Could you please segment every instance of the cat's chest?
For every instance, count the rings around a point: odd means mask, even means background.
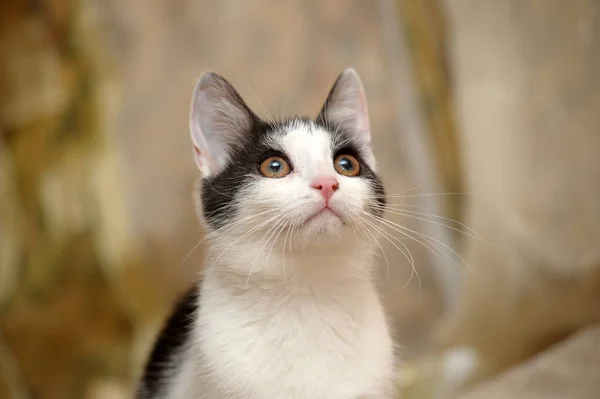
[[[362,303],[353,310],[344,300],[325,302],[318,300],[290,301],[286,303],[273,302],[255,306],[231,306],[211,309],[212,304],[208,304],[203,310],[198,331],[204,355],[208,361],[210,372],[230,381],[236,381],[237,389],[256,392],[259,397],[322,397],[351,398],[374,389],[382,377],[391,371],[392,364],[391,343],[381,307],[374,294],[362,298]]]

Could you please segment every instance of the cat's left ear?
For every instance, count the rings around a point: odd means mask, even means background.
[[[348,134],[352,135],[352,138],[360,144],[365,145],[370,144],[371,139],[366,99],[361,81],[356,71],[352,68],[346,68],[339,76],[332,88],[318,117],[323,121],[341,129]]]

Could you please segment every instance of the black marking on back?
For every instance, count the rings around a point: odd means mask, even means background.
[[[146,364],[141,383],[140,388],[136,396],[139,399],[145,399],[153,397],[165,382],[164,378],[167,370],[175,366],[172,362],[173,357],[182,347],[191,333],[195,314],[198,307],[200,292],[199,284],[195,284],[179,301],[173,311],[156,341]]]

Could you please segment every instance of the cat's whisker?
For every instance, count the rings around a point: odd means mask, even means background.
[[[465,274],[461,266],[450,256],[436,245],[441,245],[450,251],[464,263],[468,267],[467,262],[455,251],[452,248],[438,240],[429,236],[388,220],[381,217],[375,216],[367,212],[361,211],[365,214],[395,231],[422,245],[429,250],[439,259],[443,261],[440,254],[434,249],[436,249],[446,256],[458,269],[465,278]],[[428,242],[424,242],[415,237],[410,235],[409,232],[422,238]]]
[[[363,213],[372,218],[378,223],[380,223],[384,226],[389,228],[396,232],[400,233],[405,237],[422,245],[437,255],[437,252],[434,251],[434,249],[440,249],[435,245],[433,249],[427,244],[430,242],[423,242],[411,235],[407,231],[411,232],[414,234],[422,234],[408,228],[397,223],[395,223],[385,218],[379,216],[373,215],[370,213],[362,211]],[[399,231],[398,228],[404,229]]]
[[[393,214],[402,216],[418,220],[424,222],[433,224],[450,229],[465,235],[466,236],[477,240],[483,243],[487,244],[491,246],[498,247],[484,239],[476,232],[472,229],[462,223],[452,219],[434,215],[417,212],[396,209],[389,206],[380,206],[366,205],[366,207],[376,209],[380,209]],[[415,216],[415,214],[422,214],[431,217],[443,219],[448,220],[461,226],[468,230],[473,232],[473,234],[470,233],[450,225],[434,220],[427,219],[419,216]]]
[[[356,216],[353,220],[356,223],[351,223],[350,225],[355,233],[356,237],[360,237],[360,235],[364,235],[364,236],[370,247],[372,242],[364,226],[360,225],[360,222]],[[359,226],[360,228],[362,230],[359,230]]]
[[[363,223],[362,218],[358,217],[354,219],[357,222],[359,226],[361,226],[367,235],[367,239],[371,242],[369,235],[371,236],[378,246],[386,263],[386,285],[389,281],[390,277],[390,268],[389,261],[382,246],[375,236],[365,227]]]
[[[291,253],[293,249],[292,246],[294,239],[294,234],[296,233],[297,235],[297,231],[299,227],[299,224],[295,222],[293,222],[292,225],[292,230],[290,236],[289,248]]]
[[[414,267],[414,259],[408,248],[401,239],[392,235],[391,235],[399,244],[403,246],[403,248],[407,251],[409,256],[408,255],[407,259]],[[376,225],[378,224],[374,224],[373,228],[377,228],[378,231],[380,231],[379,226]],[[366,212],[362,211],[361,212],[366,214],[370,216],[374,216]],[[388,232],[382,231],[382,233],[386,233],[389,234]],[[363,220],[364,222],[364,217]]]
[[[419,290],[421,290],[421,285],[419,276],[415,266],[411,262],[409,258],[406,253],[391,241],[391,239],[398,240],[397,238],[371,224],[369,224],[370,227],[383,237],[402,253],[404,257],[408,259],[411,264],[411,273],[407,282],[403,286],[398,289],[401,290],[408,286],[416,274],[419,282]],[[386,252],[382,250],[382,254]],[[397,289],[392,292],[398,291]],[[365,219],[363,222],[367,222]]]
[[[226,233],[231,231],[238,227],[238,226],[258,217],[270,213],[277,212],[277,209],[268,209],[251,215],[250,215],[243,218],[239,218],[232,223],[225,227],[221,227],[215,230],[207,234],[209,235],[216,235]],[[230,209],[236,209],[231,205],[220,207],[211,212],[207,213],[205,217],[210,218],[216,214],[224,211]]]
[[[286,228],[289,222],[286,218],[280,224],[280,226],[277,231],[277,235],[274,238],[266,258],[265,259],[266,264],[270,258],[271,253],[275,244],[279,238],[281,234]],[[285,247],[285,240],[283,246]]]
[[[413,191],[416,190],[422,186],[422,184],[416,184],[416,185],[398,194],[405,194]]]
[[[437,215],[425,212],[412,211],[404,208],[410,205],[401,204],[396,204],[403,208],[397,208],[393,206],[397,205],[395,204],[387,204],[383,206],[379,205],[370,205],[383,209],[393,211],[398,211],[405,212],[410,214],[430,217],[432,218],[444,220],[455,224],[471,232],[477,239],[481,238],[481,235],[472,228],[463,223],[451,218]],[[422,210],[422,208],[416,206],[412,206],[417,208]],[[451,227],[449,226],[443,225],[446,227]]]
[[[448,193],[436,193],[414,194],[401,194],[403,193],[395,194],[388,194],[380,195],[381,198],[412,198],[419,197],[440,196],[463,195],[471,195],[471,193],[455,192],[452,192]]]
[[[252,273],[253,268],[258,261],[263,250],[269,242],[273,236],[278,230],[280,225],[284,223],[281,218],[280,220],[276,221],[274,225],[265,235],[272,231],[271,235],[266,239],[257,256],[253,262],[247,277],[246,286],[246,295],[248,291],[248,286]],[[263,287],[263,293],[262,310],[264,314],[266,303],[267,289],[267,285],[268,269],[262,269],[264,278]],[[268,258],[266,258],[264,263],[268,263]],[[276,241],[274,239],[273,243]]]
[[[269,209],[246,217],[237,219],[237,220],[225,227],[220,228],[214,231],[215,234],[224,233],[228,233],[235,229],[240,225],[248,222],[261,216],[266,215],[270,213],[278,212],[278,209]]]
[[[208,235],[207,235],[192,247],[192,248],[184,258],[182,262],[181,261],[180,269],[183,269],[187,261],[198,247],[207,240],[208,240]]]
[[[244,238],[245,237],[253,233],[274,220],[275,220],[280,216],[278,215],[275,216],[257,225],[250,229],[245,233],[232,242],[231,244],[222,251],[212,263],[208,269],[207,272],[208,273],[212,267],[216,264],[217,264],[221,257],[223,255],[238,242]]]
[[[417,189],[422,186],[422,184],[418,184],[410,188],[399,193],[393,193],[391,194],[387,193],[383,195],[385,196],[386,194],[389,195],[393,196],[398,195],[403,195],[413,191]]]
[[[262,216],[277,212],[279,211],[275,209],[266,210],[243,218],[240,218],[229,224],[225,227],[221,227],[213,231],[207,235],[208,237],[217,236],[230,233],[232,232],[240,226],[246,224],[254,219],[256,219]]]
[[[225,228],[210,232],[206,233],[204,237],[196,244],[193,247],[184,258],[180,265],[180,268],[183,268],[185,264],[192,255],[197,248],[206,241],[211,239],[213,236],[227,232],[251,220],[268,213],[274,212],[277,210],[268,210],[235,221]]]
[[[283,221],[278,224],[282,227],[277,227],[277,234],[274,238],[266,258],[265,259],[265,263],[268,263],[273,248],[279,237],[281,233],[285,228],[288,222],[285,218],[281,220]],[[264,293],[263,300],[263,312],[266,302],[266,295],[267,285],[268,273],[268,269],[263,269],[264,276],[263,295]],[[281,262],[284,262],[283,258]]]
[[[278,230],[280,225],[286,221],[286,217],[293,211],[288,211],[287,213],[278,215],[275,218],[279,219],[269,229],[265,234],[265,236],[271,233],[265,241],[261,247],[256,257],[252,263],[250,269],[246,282],[246,286],[245,288],[247,291],[253,268],[258,261],[262,252],[271,239]],[[276,242],[274,240],[273,244]]]
[[[365,225],[364,221],[358,220],[361,218],[357,218],[357,221],[362,225],[365,232],[369,234],[372,238],[372,240],[376,242],[380,252],[385,262],[386,273],[385,283],[386,287],[389,282],[391,275],[390,270],[390,263],[386,253],[381,244],[375,235],[370,231],[368,227],[364,226]],[[369,256],[369,262],[372,262],[374,257],[376,256],[376,252],[372,252]],[[371,242],[371,238],[368,236],[369,242]]]
[[[282,247],[282,266],[283,272],[285,277],[287,277],[286,267],[286,263],[285,250],[287,241],[289,236],[292,229],[293,222],[290,222],[290,227],[286,229],[286,233],[284,239],[284,241]]]
[[[281,216],[278,215],[275,219],[276,219],[275,223],[265,232],[264,236],[270,235],[264,241],[259,251],[254,259],[251,263],[251,266],[247,278],[245,288],[247,292],[254,266],[257,264],[261,254],[267,244],[281,222]],[[268,234],[271,233],[271,235]]]
[[[401,252],[411,265],[411,274],[408,281],[400,288],[400,290],[405,288],[412,280],[415,274],[419,283],[419,293],[422,287],[420,277],[416,268],[413,256],[408,247],[397,238],[379,227],[376,224],[369,221],[364,218],[361,218],[362,221],[368,224],[372,228],[383,236],[387,240],[397,249]],[[406,252],[393,242],[392,240],[394,240],[401,244],[405,248],[407,252]]]
[[[432,245],[445,254],[438,246],[438,245],[442,246],[454,254],[458,258],[468,267],[467,263],[457,252],[448,245],[436,239],[425,234],[393,222],[389,220],[381,218],[386,222],[390,224],[404,229],[409,231],[414,234],[419,236],[426,240]],[[449,259],[453,258],[446,254]],[[462,273],[462,268],[458,267],[461,271]],[[459,265],[454,262],[458,266]]]

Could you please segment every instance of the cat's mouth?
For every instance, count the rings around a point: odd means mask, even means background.
[[[321,218],[329,217],[333,217],[337,218],[341,221],[343,221],[341,217],[336,211],[329,207],[323,207],[323,208],[307,218],[304,223],[305,225],[317,220]]]

